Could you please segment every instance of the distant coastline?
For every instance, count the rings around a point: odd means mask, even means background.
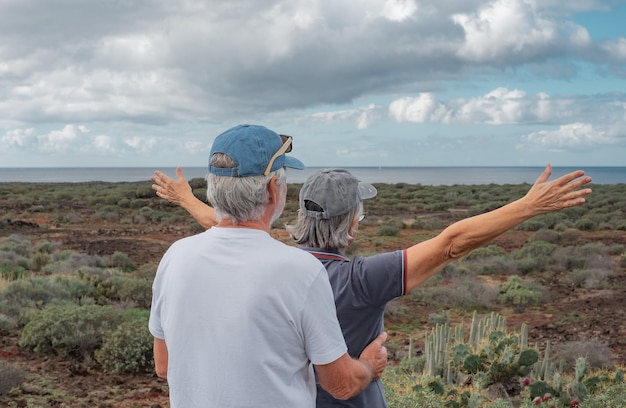
[[[542,171],[543,167],[528,166],[530,167],[345,167],[361,180],[372,183],[402,183],[428,185],[451,185],[514,184],[533,183]],[[113,168],[0,168],[0,182],[55,183],[72,183],[96,181],[111,182],[132,182],[149,181],[156,168],[171,176],[175,176],[175,168],[171,167],[150,168],[146,167],[115,167]],[[594,184],[615,184],[626,183],[626,167],[582,167],[593,179]],[[325,167],[309,167],[304,170],[288,170],[288,183],[302,183],[314,172]],[[205,177],[206,167],[182,167],[187,179]],[[553,179],[579,168],[571,167],[553,167]]]

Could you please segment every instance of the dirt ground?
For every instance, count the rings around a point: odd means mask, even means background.
[[[523,322],[529,325],[530,342],[557,344],[566,341],[600,341],[608,346],[614,364],[622,366],[626,365],[626,269],[622,267],[617,274],[613,275],[607,288],[596,290],[572,287],[560,276],[544,275],[538,283],[549,290],[552,300],[550,304],[528,309],[522,314],[516,314],[511,310],[499,310],[507,319],[507,324],[512,328],[518,328]],[[3,336],[0,340],[0,359],[22,368],[28,374],[38,374],[49,379],[45,386],[24,382],[19,396],[0,397],[0,406],[26,407],[28,396],[48,396],[46,407],[97,407],[101,408],[168,407],[167,384],[152,373],[132,376],[114,376],[90,372],[84,368],[56,358],[39,358],[17,347],[17,336]],[[172,242],[189,234],[189,227],[146,225],[141,227],[107,223],[95,225],[80,225],[69,228],[49,227],[45,229],[38,228],[39,224],[51,225],[50,220],[33,218],[0,228],[0,237],[16,233],[34,238],[58,241],[65,248],[92,254],[108,255],[118,251],[126,252],[138,266],[147,262],[157,262]],[[584,233],[581,239],[585,241],[626,244],[626,231]],[[521,248],[528,239],[529,232],[511,231],[494,241],[508,250]],[[407,302],[408,314],[426,324],[429,314],[438,311],[418,301]],[[376,252],[406,247],[412,244],[403,229],[400,237],[388,246],[376,246]],[[390,331],[391,339],[408,344],[407,333]],[[276,238],[289,242],[285,232],[278,230],[273,233]],[[374,231],[375,227],[364,225],[360,234],[368,234],[368,228]],[[358,249],[367,249],[364,243]],[[64,395],[63,400],[54,396]],[[394,323],[392,317],[386,323]]]

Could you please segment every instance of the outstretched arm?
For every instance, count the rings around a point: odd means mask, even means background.
[[[407,274],[406,291],[408,292],[425,281],[446,265],[488,242],[525,221],[535,216],[582,204],[586,201],[584,197],[591,193],[591,189],[582,187],[591,182],[591,178],[584,175],[583,171],[574,171],[552,181],[548,181],[552,170],[549,163],[525,196],[493,211],[459,221],[444,229],[438,236],[410,247],[407,251]]]
[[[155,174],[150,178],[156,183],[151,186],[158,196],[174,204],[179,205],[191,214],[193,218],[205,228],[209,228],[217,224],[214,209],[197,198],[193,193],[191,188],[180,167],[177,167],[176,171],[177,175],[177,181],[171,178],[159,171],[155,171]]]

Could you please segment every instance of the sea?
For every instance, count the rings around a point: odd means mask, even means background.
[[[345,167],[359,180],[370,183],[401,183],[425,185],[472,185],[495,184],[532,184],[543,171],[543,167]],[[9,182],[36,183],[76,183],[96,181],[111,182],[128,182],[149,181],[155,170],[159,170],[172,177],[176,176],[175,168],[167,167],[150,168],[146,167],[95,167],[91,168],[0,168],[0,183]],[[588,167],[584,168],[566,167],[553,167],[552,179],[576,170],[583,169],[587,175],[592,177],[594,184],[615,184],[626,183],[626,167]],[[311,174],[324,167],[309,167],[303,170],[288,169],[287,177],[288,183],[303,183]],[[187,179],[204,178],[207,172],[206,167],[183,167],[183,171]]]

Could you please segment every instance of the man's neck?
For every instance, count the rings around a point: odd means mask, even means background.
[[[262,220],[254,220],[234,223],[232,220],[223,220],[217,223],[216,227],[229,228],[240,228],[255,229],[262,230],[269,233],[270,229],[268,223]]]

